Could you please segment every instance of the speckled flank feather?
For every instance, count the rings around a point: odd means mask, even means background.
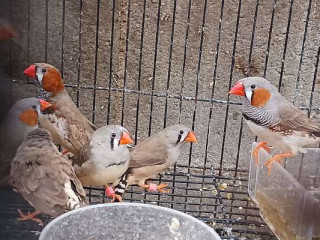
[[[63,156],[52,142],[49,132],[43,129],[37,129],[31,131],[27,136],[19,148],[15,157],[12,163],[11,173],[13,185],[17,190],[35,209],[55,217],[63,213],[67,210],[73,209],[85,204],[85,192],[81,184],[74,171],[70,161]]]
[[[51,132],[53,137],[54,141],[60,144],[64,147],[69,151],[73,153],[77,153],[88,141],[92,133],[96,128],[96,127],[85,118],[73,102],[66,91],[64,89],[62,92],[56,95],[49,100],[54,103],[55,108],[52,113],[45,114],[41,117],[39,119],[40,124],[45,128]]]

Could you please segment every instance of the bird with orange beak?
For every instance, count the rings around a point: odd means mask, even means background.
[[[120,177],[128,170],[130,156],[129,155],[129,151],[126,145],[128,144],[132,144],[133,142],[128,132],[124,127],[116,125],[107,125],[96,130],[93,134],[89,142],[83,147],[79,153],[75,155],[72,159],[75,164],[76,173],[83,185],[106,185],[106,194],[114,200],[116,198],[121,202],[121,196],[116,195],[111,186],[107,186],[110,184],[114,186],[118,184]]]
[[[305,148],[320,142],[320,129],[319,125],[310,119],[300,110],[280,94],[275,86],[265,79],[260,77],[248,77],[238,81],[230,91],[230,94],[242,96],[244,100],[243,103],[242,113],[249,127],[253,133],[264,141],[260,142],[252,154],[258,162],[258,155],[259,149],[263,148],[270,152],[270,149],[267,144],[271,145],[274,149],[280,152],[280,154],[275,155],[264,164],[268,167],[268,174],[270,174],[273,161],[281,162],[282,159],[296,155],[299,152],[306,152]]]
[[[29,66],[23,73],[36,80],[36,84],[49,94],[48,99],[47,99],[53,106],[49,112],[39,119],[39,121],[43,128],[47,129],[56,143],[62,145],[67,150],[74,154],[79,152],[82,147],[88,142],[93,131],[97,129],[89,120],[84,117],[71,99],[64,87],[64,84],[59,71],[51,65],[46,63],[38,63]]]
[[[129,167],[126,173],[121,178],[120,182],[115,188],[116,194],[121,196],[127,187],[134,184],[138,184],[142,188],[152,191],[168,192],[162,188],[168,187],[165,183],[158,186],[153,183],[146,184],[146,180],[164,171],[174,164],[175,164],[178,159],[183,146],[187,143],[197,142],[195,134],[191,129],[183,125],[179,124],[177,125],[173,125],[166,128],[153,135],[137,145],[130,153],[130,158]]]
[[[23,140],[27,133],[34,129],[38,127],[38,111],[44,111],[51,106],[48,102],[34,98],[25,98],[18,101],[13,105],[0,125],[0,185],[4,185],[9,183],[10,168],[11,162],[18,148],[21,144]]]

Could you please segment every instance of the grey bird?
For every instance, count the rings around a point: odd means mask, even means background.
[[[129,168],[125,174],[121,178],[119,183],[115,188],[116,195],[122,195],[127,187],[131,185],[136,184],[145,189],[152,191],[164,191],[163,188],[167,186],[164,184],[157,186],[154,184],[145,184],[146,180],[153,177],[155,175],[162,172],[172,166],[177,161],[183,146],[189,142],[197,142],[195,134],[191,129],[183,125],[179,124],[177,125],[173,125],[166,128],[153,135],[137,145],[130,153],[130,159]]]
[[[239,80],[234,87],[230,90],[230,94],[244,96],[242,112],[251,131],[263,140],[253,152],[253,156],[258,160],[258,152],[261,147],[270,152],[270,148],[265,144],[271,145],[275,149],[281,153],[268,160],[265,164],[268,168],[268,174],[270,174],[271,165],[275,161],[281,162],[282,158],[294,156],[299,152],[306,152],[305,147],[311,146],[320,142],[320,126],[308,117],[299,109],[281,95],[275,86],[265,79],[260,77],[250,77]]]
[[[86,205],[86,194],[79,180],[76,175],[71,162],[59,152],[57,148],[53,143],[50,134],[46,129],[38,128],[29,132],[17,152],[12,162],[11,173],[12,185],[36,210],[33,214],[24,215],[19,209],[20,216],[19,220],[32,220],[37,222],[41,225],[43,225],[41,220],[34,217],[38,214],[42,212],[55,217],[60,215],[67,210],[72,210],[80,207]]]
[[[36,128],[37,128],[37,113],[35,109],[36,107],[43,111],[51,105],[45,101],[34,98],[25,98],[16,102],[11,108],[5,117],[3,121],[0,126],[0,185],[8,184],[10,174],[11,162],[18,148],[22,142],[27,133]]]
[[[96,130],[93,134],[89,142],[83,147],[79,153],[75,155],[72,159],[75,164],[75,171],[80,180],[83,185],[106,185],[106,194],[114,199],[118,197],[108,185],[110,184],[113,186],[117,184],[120,178],[126,171],[128,169],[130,156],[129,155],[129,151],[126,145],[132,143],[132,140],[128,132],[124,127],[117,125],[107,125]]]

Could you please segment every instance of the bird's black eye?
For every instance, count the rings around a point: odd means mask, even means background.
[[[113,132],[111,136],[113,137],[111,138],[113,138],[117,137],[116,136],[115,132],[114,134]]]
[[[180,130],[180,131],[181,136],[184,132],[183,130]]]
[[[253,84],[251,85],[251,89],[253,89],[257,86],[254,84]]]
[[[35,109],[36,109],[36,105],[32,105],[32,108]]]
[[[42,69],[42,73],[46,73],[47,70],[44,68]]]

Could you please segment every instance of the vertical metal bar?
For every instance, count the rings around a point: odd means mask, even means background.
[[[317,54],[315,66],[315,70],[314,73],[312,86],[310,99],[309,103],[308,116],[310,117],[312,107],[313,103],[314,93],[315,87],[317,80],[318,69],[319,65],[320,53],[320,30],[319,32],[319,38]]]
[[[107,124],[111,123],[110,122],[110,118],[111,102],[111,87],[113,75],[113,52],[114,34],[115,14],[116,9],[115,8],[115,4],[116,0],[113,0],[112,15],[112,20],[111,35],[110,52],[110,68],[109,77],[109,81],[108,88],[109,86],[108,97],[108,107],[107,120]]]
[[[250,47],[248,63],[248,68],[246,76],[250,76],[251,66],[252,60],[252,56],[254,41],[256,25],[258,13],[259,5],[259,0],[257,0],[256,3],[254,19]],[[239,134],[238,145],[236,161],[236,167],[234,176],[236,179],[238,172],[239,158],[240,154],[241,142],[243,130],[243,118],[241,118],[240,129]],[[234,197],[234,190],[232,194],[232,200]],[[247,201],[246,204],[247,207],[249,205],[249,201]],[[247,215],[245,215],[245,220],[247,220]],[[233,199],[231,202],[231,206],[233,203]],[[231,219],[232,215],[229,215],[230,219]],[[232,212],[232,208],[231,207],[230,212]],[[244,213],[247,213],[247,209],[245,210],[246,212]],[[235,186],[235,181],[233,183]],[[236,187],[233,187],[233,191],[234,189]]]
[[[185,69],[186,63],[187,52],[189,37],[189,28],[190,24],[191,8],[191,0],[189,0],[188,8],[188,12],[187,23],[185,39],[184,48],[184,54],[182,68],[182,74],[181,89],[180,94],[179,111],[179,123],[181,123],[182,107],[183,92],[184,86]]]
[[[172,21],[171,34],[170,44],[169,57],[168,73],[167,78],[166,99],[165,97],[165,109],[164,124],[164,128],[165,128],[167,123],[168,107],[168,97],[169,93],[168,93],[170,86],[171,69],[172,61],[173,46],[174,36],[174,31],[176,16],[176,10],[177,0],[174,0],[173,13]],[[158,204],[159,206],[160,196],[162,195],[158,195]],[[161,174],[159,177],[159,182],[161,182]]]
[[[274,18],[275,12],[277,1],[278,0],[274,0],[274,2],[272,12],[270,24],[269,31],[267,32],[269,32],[267,48],[266,53],[265,64],[263,77],[266,78],[266,74],[267,70],[269,57],[270,49],[272,34]]]
[[[166,127],[168,111],[168,94],[170,82],[171,74],[172,56],[173,50],[174,32],[175,22],[176,14],[176,10],[177,0],[174,0],[173,13],[172,23],[171,34],[170,44],[169,61],[168,71],[167,80],[166,96],[165,101],[165,109],[164,124],[164,128]]]
[[[28,0],[28,6],[27,13],[28,11],[27,27],[27,61],[28,65],[32,64],[30,62],[30,33],[31,23],[31,19],[30,14],[31,16],[30,10],[31,12],[30,4],[30,0]],[[31,83],[29,81],[29,77],[26,77],[27,81],[27,84]],[[27,87],[28,89],[28,84]]]
[[[220,46],[221,34],[222,25],[224,8],[224,0],[221,0],[220,19],[219,17],[218,32],[216,50],[215,54],[216,54],[214,61],[213,72],[213,77],[212,84],[213,82],[211,94],[211,99],[213,99],[215,91],[215,86],[217,74],[217,71],[218,63]],[[208,149],[209,144],[210,126],[211,125],[213,109],[214,104],[212,101],[209,112],[209,117],[207,127],[206,139],[205,152],[203,168],[203,173],[204,175],[207,167]],[[214,215],[214,219],[216,216],[216,211],[217,207],[215,207]],[[204,182],[204,178],[202,182],[202,188],[204,183]],[[200,206],[202,202],[202,199],[200,199]],[[203,195],[203,192],[201,192],[201,195]],[[214,201],[217,203],[217,200]],[[212,173],[214,174],[214,170]]]
[[[79,11],[80,15],[79,24],[79,46],[78,53],[77,76],[77,86],[76,103],[77,107],[79,107],[79,103],[80,91],[79,93],[80,85],[81,65],[82,55],[82,29],[83,11],[83,0],[79,0]]]
[[[65,0],[63,0],[62,3],[62,32],[61,54],[61,76],[63,79],[64,75],[64,52],[65,36]]]
[[[146,4],[146,0],[144,0],[143,7],[143,12],[141,29],[140,46],[139,63],[138,72],[137,87],[138,93],[138,97],[136,107],[137,105],[136,116],[135,135],[135,144],[137,144],[138,133],[139,119],[140,101],[141,82],[142,66],[143,49],[144,37],[145,20]],[[133,198],[133,194],[131,192],[131,198]]]
[[[194,130],[195,122],[196,119],[197,105],[198,94],[199,86],[200,73],[202,56],[203,43],[204,35],[204,29],[206,17],[207,1],[208,0],[204,0],[203,16],[202,21],[201,27],[200,42],[198,59],[198,63],[196,77],[196,84],[195,93],[194,108],[192,122],[192,130]],[[191,143],[189,151],[188,170],[188,174],[191,174],[190,173],[190,168],[192,160],[192,147],[193,147],[192,143]],[[189,175],[187,177],[187,189],[189,186]],[[187,206],[187,204],[186,203],[184,206],[185,210]],[[186,195],[188,195],[188,191],[186,188]],[[187,202],[187,196],[185,199],[185,202]]]
[[[303,39],[300,56],[298,72],[297,73],[297,77],[295,91],[293,102],[295,105],[296,101],[296,97],[298,93],[299,84],[300,82],[301,72],[302,64],[304,56],[305,42],[306,42],[308,26],[309,22],[310,12],[311,12],[312,0],[309,0],[308,10],[305,23],[305,27]]]
[[[49,61],[48,60],[48,1],[50,0],[46,0],[46,5],[45,10],[46,14],[45,19],[45,47],[44,45],[45,49],[45,62]]]
[[[284,71],[284,67],[286,55],[287,47],[289,36],[291,21],[292,12],[293,4],[294,0],[290,0],[290,5],[288,21],[286,33],[286,35],[284,47],[282,59],[280,75],[279,84],[278,89],[280,93],[281,91],[281,87],[283,76]]]
[[[185,39],[184,48],[184,54],[182,68],[182,74],[181,87],[180,94],[179,109],[179,113],[178,120],[180,124],[181,122],[182,104],[182,99],[184,86],[184,82],[185,70],[187,53],[188,41],[189,30],[191,10],[191,0],[189,0],[188,6],[188,10],[187,23]],[[173,178],[172,189],[172,194],[171,199],[172,203],[174,201],[175,187],[175,181],[176,177],[174,174]],[[173,171],[176,172],[176,169],[177,167],[175,163]],[[171,204],[171,208],[173,208],[173,204]]]
[[[126,38],[126,50],[125,61],[124,78],[124,82],[123,89],[126,89],[127,75],[127,64],[128,60],[129,46],[129,38],[130,20],[130,0],[128,0],[127,21]],[[124,120],[124,116],[125,98],[125,91],[123,91],[122,96],[122,105],[121,112],[122,110],[121,119],[121,124],[123,127]]]
[[[142,65],[143,49],[144,37],[145,19],[146,1],[147,0],[144,0],[143,7],[143,13],[141,30],[140,45],[139,64],[138,72],[137,89],[139,93],[138,92],[138,97],[136,107],[137,105],[136,116],[135,137],[135,144],[137,144],[138,131],[139,119],[140,101],[141,82]]]
[[[96,25],[95,44],[95,49],[94,68],[94,84],[93,93],[92,112],[92,121],[94,124],[95,120],[96,100],[96,93],[97,75],[97,64],[98,58],[99,40],[99,27],[100,9],[100,0],[97,0],[97,6],[96,21]]]
[[[242,0],[239,0],[238,11],[236,26],[234,42],[233,48],[232,59],[230,70],[229,89],[231,88],[233,74],[233,70],[235,62],[235,56],[237,43],[238,29],[240,19],[240,15],[241,9]],[[222,172],[224,156],[224,149],[226,136],[227,124],[228,120],[229,106],[230,96],[228,93],[227,100],[228,104],[227,105],[226,110],[224,127],[223,134],[222,149],[220,161],[219,172],[220,177],[222,173]]]
[[[152,126],[152,118],[153,106],[154,90],[155,84],[156,68],[157,60],[158,48],[159,30],[160,21],[161,5],[161,0],[159,0],[158,6],[157,23],[156,32],[155,49],[154,62],[153,67],[152,86],[150,104],[150,112],[149,123],[148,136],[152,135],[151,134]]]

